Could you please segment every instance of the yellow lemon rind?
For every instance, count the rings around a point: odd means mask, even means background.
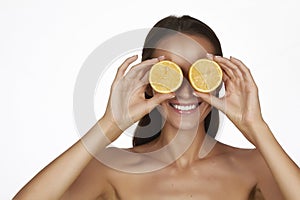
[[[183,74],[181,68],[175,63],[170,61],[164,60],[165,61],[161,61],[153,65],[150,70],[149,77],[149,82],[151,86],[156,92],[165,94],[169,93],[174,92],[181,86],[183,79]],[[157,67],[161,65],[170,66],[175,67],[176,71],[177,72],[178,72],[179,79],[178,83],[175,87],[171,88],[169,88],[162,84],[157,81],[152,80],[152,75],[154,70],[156,70],[156,66]],[[163,88],[165,89],[162,89]]]
[[[222,70],[219,65],[219,64],[214,61],[207,59],[199,59],[192,65],[189,71],[189,79],[191,84],[193,88],[199,92],[205,93],[209,93],[215,90],[219,87],[222,82],[222,78],[223,74]],[[219,77],[219,79],[217,83],[214,87],[207,89],[199,88],[194,82],[192,76],[192,72],[191,74],[192,69],[201,63],[202,62],[208,62],[213,63],[213,64],[218,71]],[[195,70],[197,70],[196,68]]]

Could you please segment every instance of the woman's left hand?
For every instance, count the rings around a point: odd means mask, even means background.
[[[249,141],[255,145],[254,142],[253,129],[256,125],[264,123],[261,112],[258,94],[258,89],[254,81],[249,69],[239,60],[235,58],[231,57],[229,59],[219,56],[208,56],[219,64],[223,71],[223,80],[225,87],[225,95],[220,98],[216,97],[212,94],[208,94],[196,92],[194,93],[205,101],[223,112],[235,125],[244,135]]]

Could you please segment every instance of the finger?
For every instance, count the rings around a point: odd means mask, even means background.
[[[236,90],[236,84],[232,82],[230,78],[226,77],[225,73],[224,75],[223,73],[223,78],[225,93],[232,92]]]
[[[222,99],[219,98],[211,94],[207,93],[202,93],[195,91],[193,93],[196,97],[200,97],[203,100],[209,104],[213,106],[219,110],[223,111],[224,109],[224,104],[222,100]]]
[[[145,74],[144,72],[144,74],[141,78],[140,81],[144,84],[148,84],[149,82],[149,76],[150,72],[148,69],[148,72],[147,70]]]
[[[226,74],[228,78],[232,80],[236,79],[235,75],[231,69],[226,65],[222,63],[218,63],[222,69],[224,73],[225,76]]]
[[[145,67],[154,65],[155,64],[161,61],[165,58],[164,56],[160,56],[158,57],[146,60],[138,64],[133,66],[131,69],[132,70],[140,70],[141,68],[141,67],[145,66]]]
[[[158,105],[164,101],[170,99],[171,99],[175,97],[175,93],[168,93],[166,94],[156,93],[152,98],[147,100],[147,106],[146,106],[148,110],[152,110],[153,109]]]
[[[243,79],[243,75],[239,67],[232,62],[228,59],[224,57],[218,56],[214,56],[214,60],[223,65],[227,66],[232,72],[236,78],[244,80]]]
[[[213,60],[214,55],[209,53],[206,54],[207,59],[212,60]]]
[[[148,60],[147,60],[140,63],[132,67],[125,76],[129,79],[140,79],[146,72],[150,70],[152,66],[160,61],[161,60],[157,58],[153,58]]]
[[[148,85],[149,84],[142,81],[137,81],[139,82],[136,82],[132,84],[132,88],[127,88],[135,92],[138,92],[135,94],[139,94],[140,96],[140,97],[144,98],[145,96],[145,94],[144,94]]]
[[[242,72],[244,77],[245,77],[245,80],[253,80],[253,77],[248,67],[241,61],[236,58],[235,58],[231,56],[230,55],[230,59],[232,63],[233,63],[240,68],[241,72]]]
[[[120,66],[117,71],[116,78],[115,76],[114,82],[115,82],[120,79],[124,76],[126,70],[130,64],[137,60],[138,56],[137,55],[133,55],[135,56],[132,56],[126,59]]]
[[[226,73],[223,73],[222,79],[224,83],[225,83],[230,80],[230,79]]]
[[[224,73],[224,75],[227,75],[228,80],[229,78],[231,79],[235,79],[235,76],[231,69],[226,65],[222,63],[217,62],[220,66]],[[214,58],[215,56],[212,54],[207,53],[206,57],[210,60],[215,61]]]

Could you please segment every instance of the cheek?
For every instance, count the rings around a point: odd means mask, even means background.
[[[157,109],[160,113],[165,120],[167,118],[168,104],[167,102],[163,102],[155,108],[157,108]]]
[[[204,120],[212,109],[212,106],[209,104],[205,102],[204,102],[200,105],[199,109],[201,114],[200,119],[201,121]]]

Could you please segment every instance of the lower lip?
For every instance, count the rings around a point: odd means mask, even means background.
[[[168,104],[176,113],[181,114],[190,114],[195,112],[199,109],[197,108],[201,105],[197,105],[194,109],[188,110],[179,110],[175,108],[169,104]]]

